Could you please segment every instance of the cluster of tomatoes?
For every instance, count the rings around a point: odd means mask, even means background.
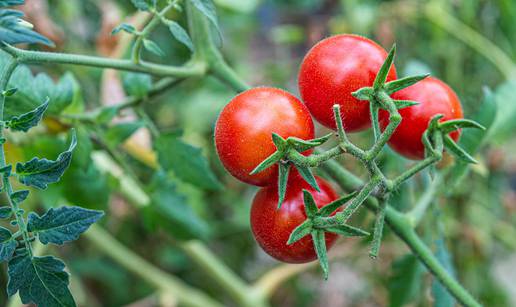
[[[321,41],[310,50],[302,62],[298,78],[299,89],[303,102],[291,94],[281,89],[266,87],[253,88],[238,95],[223,109],[216,123],[215,134],[216,149],[224,166],[233,176],[246,183],[262,187],[255,196],[251,210],[251,226],[255,239],[268,254],[281,261],[293,263],[309,262],[317,258],[311,237],[307,236],[293,244],[287,245],[290,233],[306,219],[303,200],[303,189],[310,191],[319,208],[338,198],[337,194],[323,178],[315,177],[321,191],[316,191],[295,171],[290,171],[285,198],[282,205],[278,210],[278,165],[256,174],[250,174],[256,166],[276,151],[271,135],[275,133],[284,138],[295,137],[306,140],[314,139],[314,126],[312,116],[322,125],[335,130],[333,104],[340,104],[343,127],[348,132],[360,131],[371,127],[369,103],[355,99],[351,93],[363,87],[370,87],[387,56],[387,52],[375,42],[361,36],[345,34],[331,37]],[[438,114],[444,115],[441,121],[463,118],[462,108],[457,96],[449,86],[437,79],[429,77],[392,95],[392,99],[416,101],[420,104],[400,109],[402,121],[388,143],[393,150],[410,159],[424,159],[424,147],[421,138],[431,119]],[[381,109],[379,116],[380,126],[383,130],[388,124],[389,113]],[[332,233],[326,233],[326,245],[329,249],[338,237]],[[397,75],[393,65],[387,76],[387,81],[397,80]],[[456,141],[459,136],[459,130],[449,134]],[[311,150],[302,154],[309,155]]]

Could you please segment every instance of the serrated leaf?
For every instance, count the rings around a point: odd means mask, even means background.
[[[165,54],[159,46],[153,41],[148,39],[144,39],[143,41],[143,45],[146,50],[160,57],[164,57],[165,55]]]
[[[282,159],[284,155],[282,152],[277,151],[268,157],[258,165],[250,172],[250,176],[258,173],[272,166],[278,162]]]
[[[0,207],[0,219],[6,219],[11,217],[12,215],[12,210],[10,206],[2,206],[4,207]]]
[[[29,195],[29,191],[27,190],[21,190],[15,192],[10,195],[12,201],[18,204],[22,203],[28,196]]]
[[[280,163],[279,166],[278,187],[278,209],[280,209],[285,197],[290,169],[290,164],[286,163]]]
[[[374,81],[373,86],[374,89],[379,89],[384,85],[387,78],[389,72],[392,66],[396,52],[396,45],[394,44],[389,53],[387,57],[381,67]]]
[[[315,217],[317,215],[318,209],[317,205],[316,205],[313,197],[309,191],[305,190],[303,190],[303,198],[304,200],[305,212],[308,218],[311,219]]]
[[[123,86],[126,93],[131,96],[139,98],[142,98],[148,95],[149,91],[152,89],[152,79],[150,75],[141,73],[134,73],[130,72],[123,75]]]
[[[472,120],[466,119],[457,119],[453,120],[449,120],[444,122],[439,123],[439,127],[443,133],[443,134],[447,134],[451,132],[459,129],[468,128],[474,128],[482,130],[486,130],[486,128],[480,124]]]
[[[395,92],[399,91],[412,85],[428,77],[431,74],[425,74],[421,75],[413,76],[406,77],[399,79],[386,83],[384,87],[386,92],[390,95],[391,94]]]
[[[330,215],[343,205],[353,198],[358,194],[358,191],[355,191],[334,201],[326,205],[320,209],[318,215],[324,217],[330,216]]]
[[[2,9],[0,12],[0,41],[12,45],[22,43],[40,43],[51,47],[55,47],[52,41],[40,34],[34,31],[29,27],[26,26],[26,23],[22,22],[23,13],[19,11],[10,9]]]
[[[51,243],[61,245],[67,242],[74,241],[94,223],[100,219],[104,214],[102,211],[92,210],[74,206],[64,206],[57,208],[50,208],[44,215],[40,216],[33,212],[28,215],[27,230],[36,234],[37,234],[39,240],[44,244]]]
[[[302,166],[296,165],[295,166],[296,168],[304,180],[313,188],[317,191],[318,191],[319,193],[320,189],[314,176],[310,168]]]
[[[168,171],[172,171],[176,177],[183,181],[197,186],[197,187],[209,189],[219,189],[221,185],[209,166],[207,159],[203,156],[201,150],[182,141],[179,133],[162,134],[156,141],[155,145],[158,155],[158,159],[163,168]]]
[[[290,235],[288,241],[287,240],[287,245],[291,245],[300,240],[304,237],[308,235],[312,232],[312,225],[311,221],[307,220],[301,224],[294,229]]]
[[[119,145],[125,141],[139,129],[145,126],[145,123],[142,121],[132,122],[122,123],[116,124],[108,128],[105,134],[105,138],[107,142],[113,145]]]
[[[392,263],[392,274],[387,283],[389,291],[389,306],[404,306],[410,302],[415,301],[418,295],[422,294],[423,277],[425,269],[418,259],[413,254],[409,254],[398,259]]]
[[[220,28],[218,23],[215,5],[214,5],[212,0],[190,0],[197,10],[207,17],[214,27],[213,28],[216,32],[218,41],[216,41],[216,44],[220,47],[222,39]]]
[[[49,103],[49,98],[41,105],[35,109],[27,113],[23,114],[19,116],[13,116],[10,120],[6,122],[6,126],[14,131],[20,131],[27,132],[31,128],[38,125],[48,107]]]
[[[362,100],[366,101],[370,100],[374,93],[374,89],[371,87],[364,87],[350,94],[358,100]]]
[[[17,162],[16,167],[16,175],[21,183],[28,186],[33,186],[42,189],[46,189],[49,184],[59,181],[61,177],[70,164],[72,156],[72,153],[77,144],[75,131],[73,131],[71,142],[68,150],[60,154],[55,161],[46,159],[47,158],[40,159],[36,157],[29,161],[24,163]]]
[[[324,231],[338,234],[342,236],[348,237],[363,236],[368,236],[371,234],[370,233],[364,230],[345,224],[343,225],[342,225],[331,227],[324,228]]]
[[[314,246],[319,262],[323,272],[324,279],[326,280],[328,279],[329,271],[329,266],[326,247],[325,234],[323,230],[316,230],[311,233]]]
[[[11,233],[8,229],[1,227],[0,228],[0,262],[6,261],[10,259],[12,256],[16,248],[16,241],[12,238],[12,234]]]
[[[445,148],[451,153],[459,159],[467,163],[478,163],[476,160],[463,149],[453,141],[453,140],[449,135],[445,135],[443,139]]]
[[[398,110],[401,109],[412,106],[417,105],[420,103],[416,101],[404,100],[393,100]]]
[[[193,52],[194,51],[194,47],[190,37],[185,29],[178,23],[172,20],[168,20],[167,23],[168,27],[174,38],[186,46],[189,50]]]
[[[6,7],[10,6],[23,5],[25,1],[26,0],[0,0],[0,7]]]
[[[33,304],[44,307],[72,307],[76,306],[73,297],[68,289],[69,281],[69,276],[65,269],[64,263],[60,260],[51,256],[39,257],[35,257],[31,258],[26,251],[21,251],[14,256],[9,262],[8,267],[8,275],[9,279],[7,289],[8,295],[12,296],[18,292],[23,304]]]
[[[117,34],[118,33],[123,30],[124,31],[131,34],[135,33],[136,31],[135,27],[129,24],[123,23],[113,29],[111,33],[113,35]]]

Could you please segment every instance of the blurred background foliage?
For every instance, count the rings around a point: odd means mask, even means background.
[[[232,66],[252,85],[271,85],[285,88],[297,94],[297,71],[303,56],[311,46],[326,36],[339,33],[356,33],[374,39],[388,50],[395,41],[398,47],[397,70],[401,76],[428,72],[450,84],[461,98],[466,116],[494,122],[476,157],[479,161],[456,185],[448,185],[436,200],[419,231],[439,257],[467,288],[487,306],[515,306],[516,301],[516,94],[516,3],[512,0],[446,0],[426,1],[392,0],[216,0],[224,40],[223,51]],[[108,211],[101,223],[122,242],[154,264],[230,304],[217,288],[185,255],[176,241],[191,236],[201,238],[232,269],[246,280],[254,280],[277,264],[260,250],[252,238],[248,220],[250,203],[256,189],[239,183],[224,171],[214,152],[212,133],[217,114],[235,93],[213,78],[187,80],[143,106],[163,130],[183,131],[183,140],[202,149],[223,186],[223,190],[202,189],[169,176],[173,185],[162,188],[153,185],[152,171],[136,159],[128,160],[148,186],[148,193],[158,192],[175,215],[187,206],[193,210],[183,216],[195,216],[193,223],[164,221],[155,214],[143,213],[129,206],[119,191],[120,179],[93,163],[89,155],[100,146],[88,138],[89,128],[78,126],[79,146],[70,169],[58,184],[32,198],[31,206],[47,206],[65,202]],[[273,297],[272,306],[453,306],[453,300],[434,302],[431,295],[443,291],[397,238],[387,231],[379,260],[373,261],[367,257],[367,242],[344,239],[336,250],[329,281],[325,283],[317,270],[309,270],[286,282]],[[61,52],[115,56],[113,50],[119,42],[109,32],[136,11],[127,0],[28,0],[24,10],[37,30],[54,41]],[[139,281],[100,252],[85,239],[59,251],[73,272],[72,288],[81,306],[155,306],[160,304],[151,286]],[[71,108],[90,110],[101,105],[120,101],[129,93],[138,95],[127,80],[135,75],[109,73],[86,67],[52,65],[33,67],[34,72],[44,71],[57,80],[68,70],[75,78],[69,89],[74,94]],[[70,128],[50,116],[37,137],[9,135],[8,160],[14,161],[34,156],[56,157],[67,145],[64,131]],[[181,63],[189,58],[189,50],[171,38],[166,28],[159,28],[152,36],[166,54],[164,59],[146,53],[145,58],[158,62]],[[428,176],[420,176],[395,195],[395,207],[410,209],[424,191],[430,189]],[[382,166],[394,174],[411,163],[387,151],[382,157]],[[355,222],[370,227],[374,219],[364,211]],[[371,132],[354,135],[354,142],[365,144],[371,139]],[[359,175],[364,172],[350,159],[341,162]],[[494,96],[485,104],[484,88],[490,88]],[[462,141],[476,147],[475,138],[465,136]],[[184,24],[183,15],[170,16]],[[162,306],[169,306],[162,297]],[[325,132],[319,125],[319,135]]]

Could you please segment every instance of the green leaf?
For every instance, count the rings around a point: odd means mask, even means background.
[[[145,123],[142,121],[132,122],[122,123],[116,124],[108,128],[105,134],[105,138],[107,142],[113,145],[119,145],[125,141],[139,129],[145,126]]]
[[[111,33],[113,36],[121,31],[124,31],[131,34],[134,34],[136,31],[135,27],[131,25],[126,23],[123,23],[113,29]]]
[[[454,297],[450,294],[448,290],[441,284],[439,280],[433,277],[432,286],[432,295],[434,299],[434,307],[452,307],[456,305]],[[447,249],[443,239],[441,235],[441,238],[437,240],[436,244],[437,248],[435,252],[435,256],[441,264],[452,277],[455,277],[455,272],[452,261],[451,256]]]
[[[27,231],[36,233],[40,241],[44,244],[51,243],[61,245],[67,242],[74,241],[94,223],[100,219],[105,214],[101,211],[91,210],[75,206],[65,206],[57,208],[50,208],[44,215],[40,216],[33,212],[28,215]]]
[[[44,190],[50,184],[58,181],[70,164],[72,156],[72,153],[77,144],[76,139],[75,131],[73,131],[71,143],[67,151],[61,153],[55,161],[46,159],[40,159],[36,157],[29,161],[24,163],[17,162],[16,167],[16,174],[20,182],[28,186],[33,186]]]
[[[7,229],[2,227],[0,227],[0,262],[3,262],[9,260],[12,256],[16,248],[16,240],[13,239],[12,236],[11,232]]]
[[[302,166],[296,165],[295,166],[296,168],[304,180],[313,188],[317,191],[318,191],[319,193],[320,189],[314,176],[310,168]]]
[[[452,154],[458,158],[459,159],[467,163],[478,163],[476,160],[463,149],[458,145],[454,142],[454,141],[449,135],[445,135],[443,139],[445,148]]]
[[[288,178],[290,170],[290,164],[286,163],[280,163],[279,166],[278,187],[278,209],[280,209],[285,197],[287,186]]]
[[[431,74],[425,74],[421,75],[413,76],[406,77],[399,79],[386,83],[384,87],[386,92],[390,95],[391,94],[395,92],[399,91],[412,85],[428,77]]]
[[[217,45],[220,45],[222,40],[220,28],[218,23],[215,5],[213,4],[212,0],[190,0],[197,10],[207,17],[209,21],[213,24],[214,28],[214,29],[217,33],[217,37],[218,41],[216,41]]]
[[[468,128],[474,128],[482,130],[486,130],[486,128],[480,124],[472,120],[466,119],[456,119],[454,120],[450,120],[443,122],[439,123],[439,127],[443,134],[447,134],[451,132],[459,129]]]
[[[164,220],[158,223],[162,226],[170,230],[174,237],[182,239],[193,239],[191,238],[201,239],[206,238],[209,233],[209,225],[201,218],[197,214],[187,202],[184,196],[178,193],[175,186],[167,177],[164,173],[158,171],[155,175],[149,188],[152,203],[149,207],[157,218]]]
[[[171,20],[167,20],[167,23],[168,27],[174,38],[186,46],[189,50],[193,52],[194,51],[194,47],[190,37],[189,37],[188,33],[180,24],[176,22]]]
[[[156,6],[156,0],[131,0],[132,4],[139,10],[144,11],[148,11],[152,8],[155,8]]]
[[[146,50],[160,57],[164,57],[165,55],[165,54],[159,46],[153,41],[148,39],[144,39],[143,41],[143,45]]]
[[[148,95],[149,92],[152,88],[152,79],[150,75],[141,73],[135,73],[129,72],[124,74],[123,75],[123,86],[126,93],[133,97],[142,98]]]
[[[91,154],[93,150],[93,144],[86,126],[82,125],[76,125],[77,141],[78,145],[74,152],[72,164],[79,166],[85,173],[87,169],[92,165],[91,160]]]
[[[393,100],[398,110],[401,109],[412,106],[420,104],[419,103],[419,102],[407,100]]]
[[[106,124],[112,121],[113,118],[118,114],[119,110],[120,109],[116,106],[111,106],[113,107],[105,107],[101,108],[95,118],[95,122],[98,124]]]
[[[258,173],[272,166],[278,162],[282,159],[284,155],[282,152],[277,151],[268,157],[258,165],[250,172],[250,176]]]
[[[318,209],[317,205],[316,205],[313,197],[309,191],[305,190],[303,190],[303,195],[305,210],[307,217],[310,219],[314,218],[317,215]]]
[[[359,100],[369,101],[373,96],[374,94],[374,89],[371,87],[363,87],[356,91],[351,93],[352,96]]]
[[[312,232],[312,238],[315,250],[321,267],[323,272],[324,279],[327,280],[328,278],[329,271],[329,267],[325,238],[325,234],[323,230],[317,230]]]
[[[324,231],[329,232],[335,233],[346,237],[364,236],[368,236],[371,234],[370,233],[364,230],[345,224],[336,226],[324,228]]]
[[[48,107],[49,103],[48,97],[47,100],[41,105],[35,109],[27,113],[23,114],[19,116],[13,116],[10,120],[6,122],[6,126],[14,131],[20,131],[27,132],[31,128],[38,125]]]
[[[423,279],[422,279],[425,272],[425,269],[418,259],[413,254],[408,254],[394,261],[392,265],[392,275],[387,283],[389,291],[389,306],[395,307],[400,306],[404,306],[410,302],[415,301],[418,295],[422,294]]]
[[[382,65],[374,81],[373,86],[374,89],[378,89],[382,88],[385,83],[386,80],[389,72],[392,66],[396,52],[396,45],[394,44],[389,53],[386,59]]]
[[[0,12],[0,41],[12,45],[22,43],[40,43],[52,47],[55,45],[51,41],[37,32],[33,31],[30,24],[22,20],[24,14],[20,11],[9,9],[2,9]]]
[[[221,185],[210,168],[207,160],[202,154],[201,150],[181,141],[179,133],[162,134],[156,141],[155,145],[158,155],[158,159],[163,168],[168,171],[172,171],[176,177],[185,182],[192,184],[201,188],[212,189],[219,189]]]
[[[499,86],[494,91],[493,100],[496,108],[495,119],[491,126],[487,139],[489,143],[493,143],[497,145],[500,145],[514,138],[514,131],[516,131],[516,121],[513,119],[516,118],[516,95],[514,95],[514,88],[516,88],[516,78],[505,82]],[[485,124],[480,122],[486,126]]]
[[[6,219],[11,217],[12,215],[12,210],[10,206],[2,206],[4,207],[0,207],[0,219]]]
[[[8,97],[12,96],[16,93],[18,89],[16,88],[9,88],[11,89],[4,90],[2,93],[3,96]]]
[[[313,229],[312,226],[312,222],[309,220],[307,220],[301,224],[294,229],[290,235],[288,241],[287,240],[287,245],[291,245],[300,240],[311,233]]]
[[[69,276],[65,269],[64,263],[60,260],[51,256],[39,257],[35,257],[31,258],[25,250],[16,254],[8,263],[8,273],[9,279],[7,289],[8,295],[12,296],[18,292],[23,304],[34,304],[43,307],[72,307],[76,306],[73,297],[68,289],[69,281]]]
[[[11,200],[15,203],[18,204],[22,203],[28,196],[29,195],[29,191],[27,190],[22,190],[14,192],[10,196]]]
[[[339,208],[353,198],[358,194],[358,191],[355,191],[334,201],[328,204],[321,208],[318,214],[320,216],[325,217],[329,216]]]
[[[0,0],[0,7],[6,7],[10,6],[23,5],[25,1],[26,0]]]

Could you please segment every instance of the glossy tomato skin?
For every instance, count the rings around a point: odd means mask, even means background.
[[[289,263],[303,263],[315,260],[317,256],[313,246],[312,238],[308,235],[292,245],[287,245],[288,238],[294,229],[306,220],[303,198],[303,189],[310,191],[313,196],[316,203],[319,208],[338,198],[338,195],[326,181],[318,177],[316,179],[319,185],[321,191],[317,192],[298,176],[294,176],[289,178],[288,186],[285,199],[280,209],[277,209],[278,195],[277,185],[272,186],[260,189],[257,193],[253,201],[251,209],[251,227],[255,239],[266,253],[278,260]],[[336,242],[337,235],[326,232],[326,244],[328,249]]]
[[[397,92],[392,95],[392,99],[409,100],[416,101],[420,104],[410,107],[404,108],[399,111],[402,117],[402,121],[392,136],[388,143],[391,148],[403,156],[410,159],[419,160],[424,158],[424,146],[421,140],[424,132],[427,128],[430,121],[435,115],[440,114],[445,115],[440,121],[444,121],[463,118],[463,111],[459,99],[456,94],[447,84],[436,78],[428,77],[427,78],[409,87]],[[381,110],[379,115],[382,130],[387,126],[389,115],[387,111]],[[449,134],[456,142],[460,135],[460,131],[455,131]]]
[[[360,101],[353,97],[351,93],[365,86],[372,86],[377,73],[387,56],[387,52],[380,46],[371,40],[357,35],[343,34],[330,37],[319,42],[306,55],[301,65],[298,80],[299,87],[302,99],[316,120],[327,127],[336,129],[333,113],[333,105],[337,103],[341,105],[341,112],[345,130],[351,132],[364,130],[371,126],[369,104],[365,101]],[[387,77],[388,82],[396,79],[396,72],[393,65]]]
[[[310,113],[304,104],[291,94],[281,89],[266,87],[258,87],[246,91],[238,95],[229,102],[222,111],[217,121],[215,129],[215,143],[218,155],[226,169],[234,176],[244,182],[259,186],[266,186],[277,182],[277,166],[274,166],[254,175],[249,174],[256,166],[277,150],[270,135],[274,132],[285,138],[292,136],[307,140],[314,138],[314,126]]]

